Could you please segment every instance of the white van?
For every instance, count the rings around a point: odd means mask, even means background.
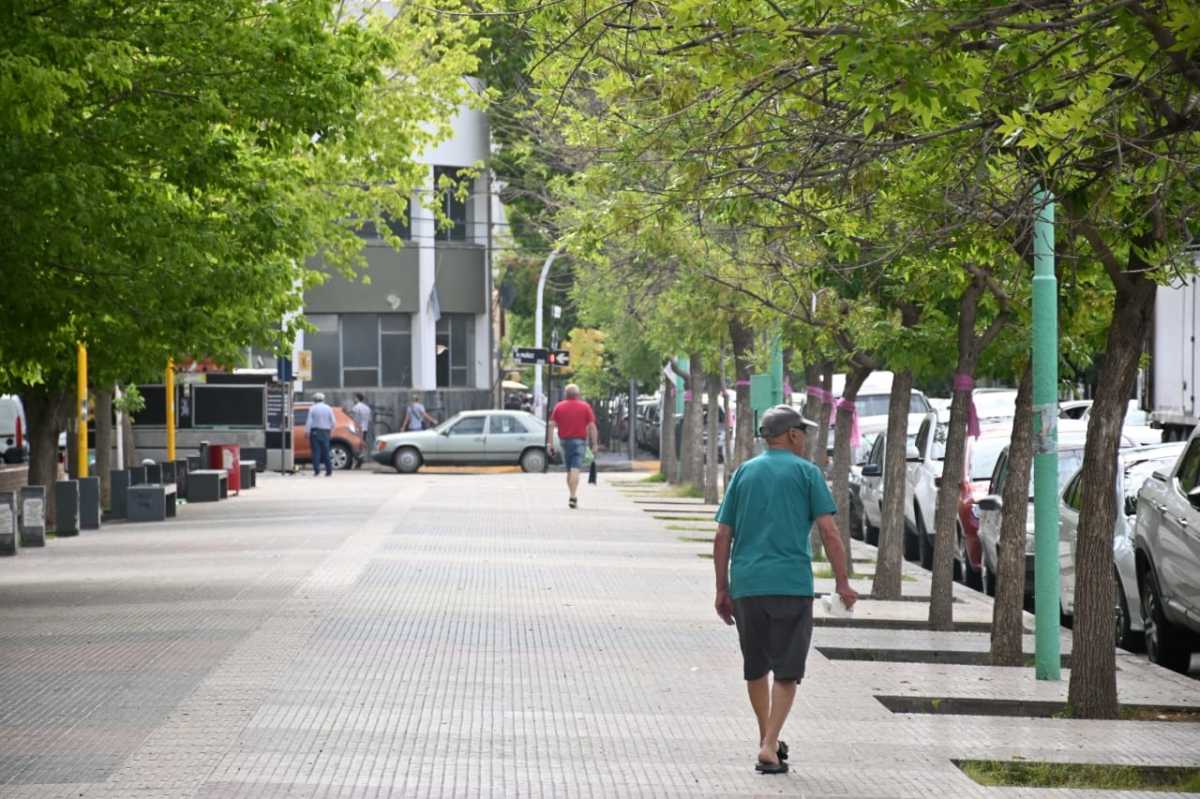
[[[26,416],[20,398],[14,395],[0,395],[0,461],[7,463],[23,463],[27,458],[28,448]]]

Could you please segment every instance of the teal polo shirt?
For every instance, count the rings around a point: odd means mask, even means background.
[[[836,512],[835,504],[821,472],[814,464],[785,449],[770,449],[745,463],[734,473],[715,520],[733,528],[729,591],[731,598],[771,595],[811,597],[814,592],[809,534],[815,518]]]

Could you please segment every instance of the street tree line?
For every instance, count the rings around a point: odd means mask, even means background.
[[[1033,222],[1049,201],[1055,202],[1063,376],[1097,361],[1096,394],[1087,437],[1077,559],[1075,644],[1069,703],[1079,716],[1115,717],[1117,710],[1111,616],[1116,450],[1159,285],[1186,273],[1200,191],[1200,9],[1182,0],[891,3],[764,0],[525,4],[499,0],[488,9],[511,12],[492,21],[515,44],[494,80],[505,107],[502,129],[509,186],[539,188],[523,195],[544,240],[562,243],[575,265],[574,294],[582,318],[606,331],[637,330],[633,340],[662,354],[688,354],[693,398],[703,375],[728,367],[741,410],[749,408],[747,378],[764,367],[764,338],[782,332],[793,372],[810,386],[843,371],[848,401],[872,370],[895,372],[886,469],[885,519],[874,594],[898,596],[907,391],[915,378],[945,381],[953,388],[946,457],[934,524],[932,627],[950,627],[955,504],[963,466],[968,400],[974,381],[989,378],[1020,385],[1008,485],[1023,493],[1032,456],[1029,360]],[[992,655],[997,663],[1019,662],[1025,498],[1006,497]],[[835,418],[835,499],[845,508],[851,406],[825,402],[820,419]],[[696,482],[696,453],[684,448],[683,474]],[[694,408],[685,424],[685,444],[698,440]],[[664,440],[675,430],[664,409]]]

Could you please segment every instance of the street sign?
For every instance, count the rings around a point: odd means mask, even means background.
[[[553,366],[566,367],[570,365],[570,352],[567,350],[549,350],[548,363]]]
[[[301,350],[297,353],[298,357],[295,366],[295,377],[302,381],[312,381],[312,352],[309,350]]]
[[[513,356],[517,363],[521,364],[530,365],[543,364],[547,363],[549,351],[545,348],[517,347],[513,349]]]

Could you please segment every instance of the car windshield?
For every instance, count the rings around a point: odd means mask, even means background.
[[[1008,437],[996,437],[994,438],[982,438],[972,443],[971,456],[971,481],[987,481],[991,476],[1000,455],[1009,443]]]
[[[1126,497],[1135,497],[1147,479],[1151,477],[1154,472],[1168,470],[1173,466],[1178,457],[1178,452],[1171,452],[1160,456],[1126,463],[1124,471],[1124,492]]]
[[[856,410],[860,418],[870,416],[887,416],[889,412],[890,394],[874,394],[857,397],[855,401]],[[920,394],[912,394],[910,400],[909,413],[925,413],[929,408]]]
[[[1059,449],[1058,454],[1058,468],[1057,491],[1061,493],[1066,484],[1082,464],[1084,450],[1080,449]],[[1035,476],[1031,467],[1028,495],[1030,501],[1033,501]]]

